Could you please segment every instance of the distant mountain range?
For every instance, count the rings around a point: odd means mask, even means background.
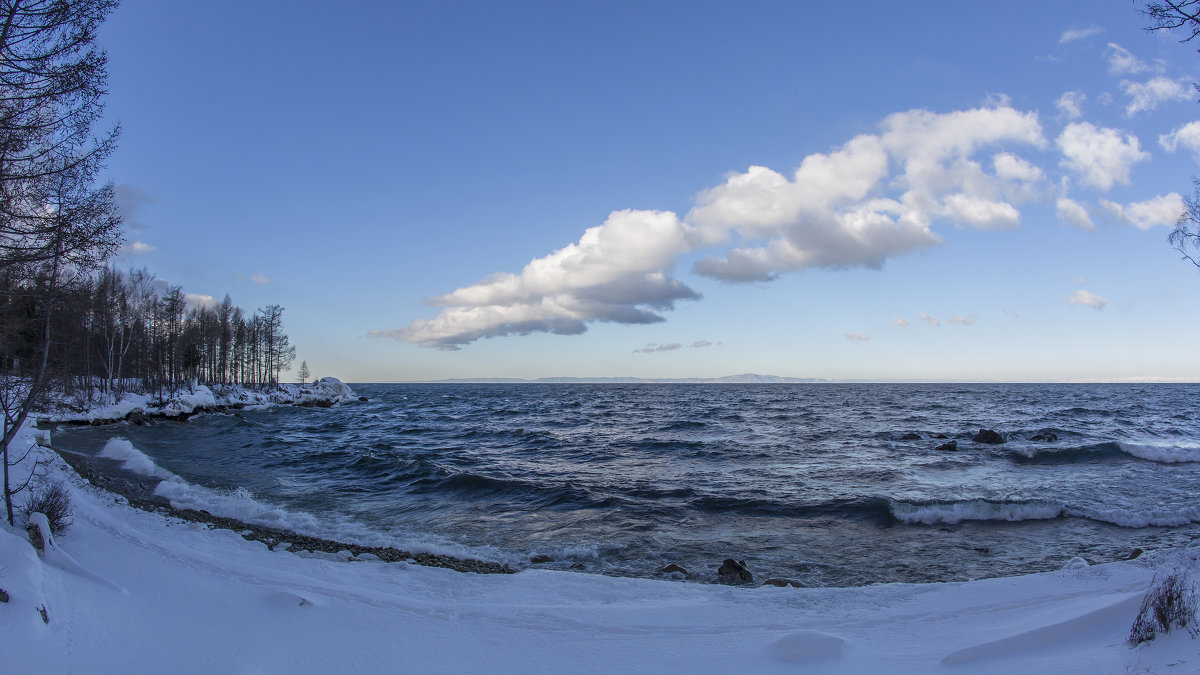
[[[800,378],[753,374],[748,373],[714,378],[649,378],[627,377],[552,377],[532,379],[512,378],[461,378],[431,381],[435,383],[468,383],[477,384],[500,383],[562,383],[599,384],[622,383],[647,384],[674,383],[699,384],[766,384],[789,383],[811,383],[830,382],[831,380],[816,378]]]

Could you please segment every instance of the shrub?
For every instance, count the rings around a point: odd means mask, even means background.
[[[32,513],[41,513],[46,516],[52,534],[59,535],[66,531],[71,524],[72,512],[69,493],[61,482],[54,482],[31,494],[23,509],[23,514],[27,520]]]
[[[1197,634],[1195,623],[1197,610],[1196,595],[1190,578],[1186,571],[1177,570],[1159,581],[1157,575],[1153,584],[1143,601],[1131,629],[1130,638],[1131,643],[1138,644],[1155,639],[1160,631],[1165,634],[1176,628],[1187,628],[1194,638]]]

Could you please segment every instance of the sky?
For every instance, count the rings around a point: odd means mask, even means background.
[[[107,165],[126,219],[127,243],[114,265],[147,268],[202,301],[227,295],[246,310],[281,303],[292,344],[314,373],[356,383],[494,377],[716,377],[746,372],[827,379],[989,381],[1200,380],[1191,342],[1200,332],[1200,273],[1165,241],[1200,170],[1200,53],[1174,35],[1147,32],[1136,2],[887,3],[701,2],[353,2],[170,3],[124,0],[103,27],[98,43],[109,53],[108,121],[122,125],[121,143]]]

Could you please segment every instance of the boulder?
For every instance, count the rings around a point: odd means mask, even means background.
[[[6,603],[10,600],[8,593],[2,589],[0,589],[0,602]]]
[[[957,451],[957,441],[951,439],[951,441],[937,446],[934,450],[943,451]]]
[[[945,433],[940,433],[936,435],[933,437],[936,439],[947,439],[948,437]]]
[[[687,575],[688,571],[680,565],[673,563],[671,563],[657,570],[657,573],[666,574],[679,573]]]
[[[910,433],[906,433],[900,437],[900,440],[921,440],[922,437],[918,434],[913,432],[908,432]]]
[[[782,588],[785,587],[790,587],[799,588],[803,585],[797,580],[793,579],[773,577],[774,578],[769,578],[764,581],[764,585],[769,585]]]
[[[547,555],[539,554],[540,555],[535,555],[530,558],[530,564],[541,564],[551,562],[553,561],[553,558]]]
[[[1031,441],[1044,442],[1054,442],[1058,440],[1057,435],[1051,432],[1041,432],[1029,438]]]
[[[1139,548],[1135,548],[1125,560],[1133,560],[1138,558],[1144,553],[1143,549]]]
[[[972,439],[975,443],[994,444],[1001,444],[1005,443],[1005,440],[1001,434],[993,430],[987,429],[981,429]]]
[[[752,574],[745,565],[745,561],[739,561],[732,559],[725,559],[717,571],[717,583],[729,585],[742,585],[754,582]]]
[[[367,402],[369,401],[368,397],[364,396],[359,396],[358,399],[359,402]]]

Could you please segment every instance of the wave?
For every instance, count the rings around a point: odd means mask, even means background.
[[[1193,445],[1140,444],[1136,443],[1111,441],[1102,443],[1058,449],[1026,447],[1011,450],[1012,458],[1017,461],[1038,464],[1064,464],[1095,461],[1104,461],[1131,457],[1147,461],[1172,464],[1179,463],[1200,462],[1200,447]]]
[[[1051,501],[1039,500],[1019,501],[974,499],[958,501],[934,502],[907,502],[899,500],[889,500],[891,513],[898,522],[918,525],[956,524],[968,521],[997,521],[1016,522],[1032,520],[1050,520],[1062,517],[1079,518],[1126,528],[1138,529],[1149,527],[1177,527],[1200,522],[1200,507],[1187,507],[1176,509],[1154,509],[1139,511],[1128,508],[1086,508],[1070,506]]]
[[[174,474],[160,467],[147,455],[133,446],[131,442],[124,438],[116,437],[108,440],[98,456],[119,461],[123,469],[142,475],[162,479],[174,478]]]
[[[899,522],[911,524],[955,524],[965,521],[1007,521],[1044,520],[1057,518],[1063,515],[1065,509],[1062,505],[1046,501],[992,501],[981,499],[963,501],[916,503],[894,500],[890,502],[890,512]]]

